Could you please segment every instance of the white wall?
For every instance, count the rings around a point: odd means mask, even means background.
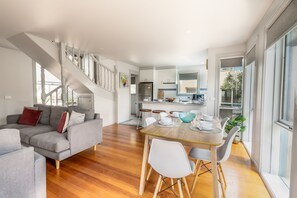
[[[207,105],[208,114],[218,116],[219,94],[219,69],[220,59],[223,58],[231,57],[244,56],[246,49],[246,48],[245,44],[241,44],[239,45],[221,48],[213,48],[208,50],[208,72],[207,87],[208,85],[207,98],[208,98]]]
[[[33,83],[32,60],[27,56],[23,53],[19,51],[0,47],[0,109],[0,124],[6,124],[6,115],[11,114],[21,113],[24,106],[33,106]],[[11,96],[11,100],[5,100],[4,97],[7,96]]]
[[[117,76],[117,96],[118,94],[117,101],[117,123],[120,123],[126,121],[130,119],[131,109],[131,100],[130,89],[129,87],[125,88],[119,88],[119,76]],[[116,65],[117,65],[118,72],[122,72],[130,76],[131,72],[133,73],[134,72],[138,73],[140,68],[123,62],[117,61]]]
[[[133,65],[128,64],[120,61],[116,61],[109,59],[103,59],[105,60],[101,60],[101,63],[106,66],[113,70],[115,65],[117,66],[117,73],[118,71],[116,78],[116,93],[115,100],[113,101],[105,101],[105,103],[101,103],[102,98],[101,100],[100,96],[94,96],[95,102],[95,111],[97,107],[98,104],[98,111],[99,109],[102,113],[103,120],[104,119],[109,119],[105,122],[105,126],[114,123],[120,123],[126,121],[130,119],[131,103],[130,95],[130,91],[129,87],[125,88],[119,88],[119,77],[118,73],[121,72],[125,73],[126,75],[130,75],[131,70],[132,71],[139,72],[139,68]]]

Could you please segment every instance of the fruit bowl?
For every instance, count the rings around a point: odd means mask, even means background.
[[[195,119],[196,115],[195,113],[183,112],[185,113],[181,113],[180,112],[179,117],[184,123],[190,123],[191,122]]]

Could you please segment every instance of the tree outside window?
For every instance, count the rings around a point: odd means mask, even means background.
[[[242,90],[242,72],[241,67],[239,71],[239,69],[230,69],[222,71],[221,70],[221,75],[223,78],[220,89],[221,89],[221,106],[231,106],[229,107],[238,106],[236,107],[241,106]]]

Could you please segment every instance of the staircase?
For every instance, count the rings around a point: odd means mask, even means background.
[[[74,48],[74,47],[65,46],[65,55],[68,60],[72,62],[72,64],[76,66],[83,73],[94,83],[96,84],[103,89],[110,92],[115,92],[115,72],[113,71],[109,68],[100,63],[100,62],[94,54],[86,53]]]
[[[113,100],[115,91],[115,82],[116,68],[110,68],[101,64],[96,55],[79,50],[65,45],[61,43],[55,43],[31,34],[25,33],[21,33],[7,39],[19,49],[51,73],[56,77],[61,80],[62,86],[44,96],[48,98],[54,97],[58,98],[57,94],[63,95],[63,87],[69,87],[78,94],[100,94],[100,96]]]

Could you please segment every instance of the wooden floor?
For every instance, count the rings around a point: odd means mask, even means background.
[[[97,146],[97,152],[91,148],[72,157],[61,162],[60,170],[54,169],[54,160],[47,160],[47,198],[58,197],[68,198],[75,197],[99,197],[110,198],[140,197],[138,194],[144,138],[137,132],[133,126],[121,125],[113,125],[104,128],[103,143]],[[251,162],[244,148],[240,143],[232,146],[232,154],[228,161],[223,164],[224,169],[228,185],[227,190],[227,197],[234,198],[261,198],[270,197],[263,183]],[[211,175],[208,173],[199,177],[198,183],[192,196],[194,198],[202,198],[211,197]],[[157,178],[157,174],[153,172],[152,176],[146,186],[145,193],[142,197],[152,197]],[[158,196],[160,197],[175,197],[170,191],[165,191]],[[193,175],[187,178],[189,186],[191,186]]]

